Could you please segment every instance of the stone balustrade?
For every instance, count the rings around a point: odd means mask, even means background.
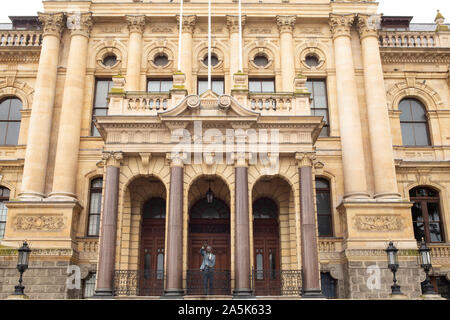
[[[38,47],[42,45],[42,32],[38,30],[29,31],[23,30],[2,30],[0,33],[0,47]]]
[[[328,253],[340,252],[342,248],[341,247],[342,239],[334,239],[319,238],[318,246],[319,250],[319,252]]]
[[[432,258],[450,258],[450,244],[440,244],[436,245],[434,244],[429,246],[431,250],[431,252],[430,253]]]
[[[412,31],[381,31],[379,34],[379,42],[381,47],[436,47],[438,46],[436,34],[434,32]]]
[[[261,94],[249,93],[249,99],[248,106],[251,110],[259,112],[263,114],[269,113],[284,112],[290,112],[293,108],[293,98],[294,98],[292,94]]]
[[[81,238],[77,239],[79,258],[82,260],[86,260],[97,259],[98,248],[98,244],[99,242],[98,238]]]
[[[118,97],[111,96],[110,98],[108,115],[156,115],[156,113],[170,109],[172,102],[170,95],[170,93],[164,93],[128,92],[127,93]]]

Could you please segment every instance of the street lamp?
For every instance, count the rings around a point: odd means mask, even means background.
[[[399,267],[397,255],[398,249],[394,246],[393,242],[390,242],[386,250],[388,262],[388,268],[390,269],[393,274],[393,283],[395,283],[391,286],[392,294],[393,295],[402,295],[402,293],[400,290],[400,286],[397,284],[396,273]]]
[[[210,187],[210,184],[211,180],[208,180],[209,184],[209,188],[206,194],[206,199],[208,204],[214,203],[213,202],[214,198],[214,194]]]
[[[19,281],[19,285],[15,286],[15,291],[13,295],[24,295],[24,288],[25,288],[22,284],[22,276],[26,269],[28,269],[29,257],[31,250],[28,246],[28,242],[24,241],[21,248],[18,249],[18,259],[17,268],[20,273]]]
[[[430,281],[429,272],[432,266],[431,263],[430,250],[431,249],[427,247],[425,242],[423,238],[422,237],[421,245],[418,250],[419,250],[419,255],[421,267],[423,268],[426,274],[426,278],[423,285],[423,294],[436,294],[436,293],[433,286]]]

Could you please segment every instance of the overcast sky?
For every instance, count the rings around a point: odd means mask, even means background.
[[[450,0],[379,0],[380,3],[378,12],[387,15],[395,15],[414,16],[413,22],[426,22],[430,23],[433,22],[436,15],[436,10],[439,9],[446,19],[446,23],[450,23]],[[22,15],[36,15],[37,11],[42,11],[42,0],[1,0],[2,8],[0,15],[0,22],[10,22],[7,16]]]

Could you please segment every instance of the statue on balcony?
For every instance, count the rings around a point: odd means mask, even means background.
[[[212,251],[212,247],[205,242],[200,251],[203,258],[202,264],[200,268],[203,274],[203,278],[204,294],[207,295],[213,295],[213,287],[214,269],[216,258]],[[209,292],[207,291],[209,287]]]

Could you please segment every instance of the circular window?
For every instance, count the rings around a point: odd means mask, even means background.
[[[111,55],[108,55],[103,58],[103,62],[102,62],[104,66],[108,67],[112,67],[116,65],[117,61],[117,56],[113,54],[109,54]]]
[[[168,56],[165,54],[159,54],[155,56],[153,62],[156,66],[161,67],[167,66],[169,62]]]
[[[261,54],[259,54],[255,56],[253,60],[254,64],[259,67],[265,67],[269,64],[269,60],[268,59],[265,55]]]
[[[219,64],[219,60],[216,54],[211,54],[211,66],[214,67]],[[203,60],[203,64],[206,66],[208,66],[208,55],[205,55],[204,59]]]
[[[316,67],[319,65],[319,60],[317,56],[312,54],[310,54],[305,57],[305,62],[307,66],[311,68]]]

